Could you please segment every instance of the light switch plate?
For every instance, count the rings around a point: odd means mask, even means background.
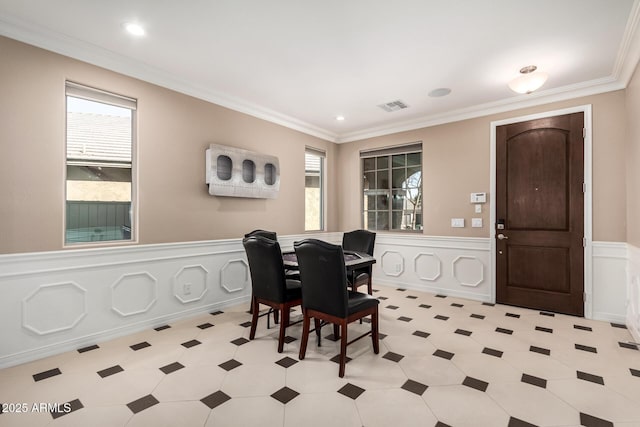
[[[480,204],[475,204],[475,213],[482,213],[482,205]]]
[[[475,228],[479,228],[483,227],[483,222],[482,218],[472,218],[472,227]]]
[[[451,221],[451,227],[456,228],[463,228],[465,227],[464,222],[464,218],[452,218]]]

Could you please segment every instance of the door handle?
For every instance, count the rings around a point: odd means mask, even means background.
[[[496,236],[499,240],[501,240],[508,239],[508,236],[505,236],[505,235],[501,233]]]

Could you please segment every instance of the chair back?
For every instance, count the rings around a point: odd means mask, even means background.
[[[254,230],[249,233],[245,234],[244,238],[255,236],[261,236],[271,240],[277,241],[277,233],[275,232],[265,230],[257,229],[258,230]]]
[[[344,318],[348,313],[348,300],[346,271],[343,250],[341,246],[314,239],[308,239],[293,243],[297,258],[302,285],[302,309],[313,309],[334,316]]]
[[[243,239],[243,245],[247,255],[251,276],[253,296],[257,298],[264,299],[275,302],[284,302],[285,298],[286,282],[282,255],[279,242],[260,236],[251,236]]]
[[[376,233],[365,230],[355,230],[350,232],[345,232],[343,235],[342,246],[344,250],[363,252],[373,256]]]

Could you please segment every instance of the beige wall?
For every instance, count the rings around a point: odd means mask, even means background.
[[[640,226],[639,222],[640,216],[640,116],[640,72],[637,67],[634,75],[626,90],[626,109],[629,126],[628,127],[627,154],[626,158],[627,174],[627,219],[628,223],[627,234],[627,242],[640,248]]]
[[[626,241],[626,200],[625,153],[627,116],[625,112],[625,91],[617,91],[604,94],[550,104],[379,137],[339,145],[337,158],[341,184],[338,196],[339,218],[338,227],[341,231],[361,227],[361,199],[352,195],[359,194],[360,180],[359,154],[360,150],[423,141],[424,234],[446,236],[489,237],[489,203],[485,204],[482,215],[475,214],[468,195],[473,192],[490,192],[490,123],[493,121],[588,104],[593,104],[593,239],[604,241]],[[466,228],[450,228],[450,220],[454,217],[466,218]],[[484,228],[470,228],[470,218],[479,216],[483,218]],[[488,202],[492,198],[493,194],[488,194]]]
[[[255,228],[275,230],[280,234],[304,233],[304,151],[306,145],[327,151],[328,187],[327,231],[337,231],[337,212],[332,194],[336,194],[337,182],[330,172],[335,169],[335,144],[191,97],[5,38],[0,37],[0,183],[0,253],[30,252],[54,250],[63,248],[65,129],[65,79],[136,98],[138,102],[138,180],[139,244],[236,238]],[[211,197],[204,182],[205,149],[213,142],[275,155],[280,161],[281,184],[279,198],[272,200]]]

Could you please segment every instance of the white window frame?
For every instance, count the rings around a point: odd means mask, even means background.
[[[326,151],[307,146],[305,148],[305,158],[307,154],[319,157],[320,159],[320,209],[319,207],[320,215],[320,229],[306,229],[306,216],[307,214],[305,201],[305,232],[317,232],[326,230],[326,186],[327,182],[326,163]],[[306,178],[306,158],[305,160],[305,180]],[[306,191],[306,184],[305,189]]]

